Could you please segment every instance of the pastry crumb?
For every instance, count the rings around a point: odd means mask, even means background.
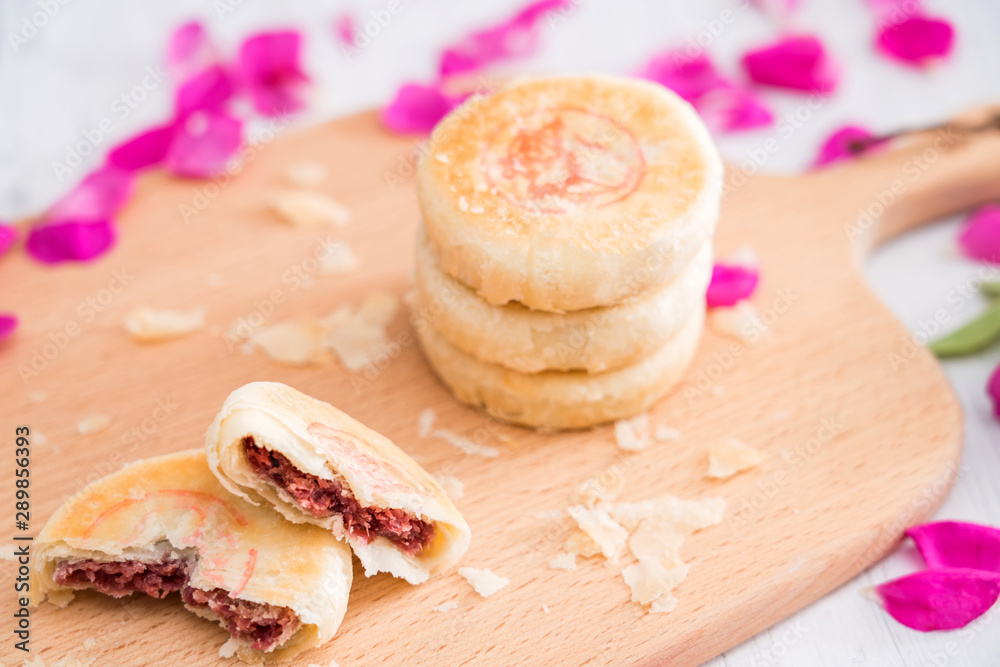
[[[289,165],[285,170],[284,176],[286,181],[291,185],[302,188],[316,187],[322,183],[327,179],[329,171],[327,167],[323,163],[312,161],[301,161]]]
[[[734,438],[729,439],[714,445],[709,449],[709,466],[705,477],[715,479],[727,479],[741,472],[757,466],[764,460],[760,451]]]
[[[187,310],[164,309],[147,306],[138,306],[130,311],[126,317],[124,325],[126,330],[134,340],[141,342],[161,342],[182,337],[198,331],[204,327],[207,308],[203,307]]]
[[[323,338],[324,331],[322,325],[313,318],[286,321],[256,330],[248,341],[252,346],[263,351],[270,359],[286,365],[299,366],[324,363],[329,360],[329,355],[325,348]]]
[[[434,429],[430,435],[447,443],[465,453],[472,456],[479,456],[485,458],[498,458],[500,453],[499,450],[495,447],[478,443],[472,440],[447,429]]]
[[[360,262],[350,246],[346,242],[338,241],[325,244],[325,251],[323,257],[319,261],[319,272],[323,275],[341,275],[352,272],[360,266]]]
[[[581,530],[575,530],[564,542],[563,547],[566,551],[577,555],[584,558],[589,558],[597,555],[601,553],[601,548],[590,536]]]
[[[567,509],[570,516],[574,519],[581,530],[585,533],[598,545],[603,556],[612,563],[616,562],[624,550],[628,537],[628,531],[611,517],[606,507],[587,508],[578,504]]]
[[[87,638],[83,643],[83,648],[88,649],[93,648],[97,643],[94,638]]]
[[[219,656],[222,658],[231,658],[236,654],[239,644],[235,638],[231,637],[219,648]]]
[[[302,190],[290,190],[273,195],[269,203],[269,208],[280,220],[295,227],[310,229],[346,226],[352,220],[350,210],[340,202],[324,194]]]
[[[468,582],[481,597],[489,597],[510,584],[510,579],[494,574],[489,568],[483,569],[478,569],[466,566],[458,568],[458,573],[468,581]]]
[[[418,415],[418,436],[422,438],[426,437],[431,433],[436,417],[435,411],[431,408],[426,408]]]
[[[649,417],[647,412],[626,420],[617,420],[614,424],[614,430],[616,442],[619,448],[624,451],[639,451],[645,449],[651,444],[649,432]]]
[[[576,554],[566,552],[568,553],[561,553],[549,561],[548,566],[550,569],[571,570],[577,570],[576,558]]]
[[[456,609],[458,606],[458,602],[453,600],[452,601],[448,601],[431,608],[436,612],[447,612]]]
[[[656,427],[653,437],[657,442],[665,442],[679,439],[683,436],[680,431],[667,425],[660,425]]]
[[[102,414],[96,413],[87,416],[78,421],[77,426],[77,430],[80,435],[92,435],[103,431],[111,425],[112,420],[109,416]]]
[[[546,605],[542,605],[541,608],[544,614],[546,614],[546,615],[550,613],[550,610],[548,606]]]

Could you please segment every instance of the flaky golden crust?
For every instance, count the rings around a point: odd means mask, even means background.
[[[710,243],[701,249],[693,261],[665,286],[612,306],[560,313],[531,310],[515,303],[492,307],[470,289],[438,268],[436,256],[422,229],[418,232],[413,307],[417,321],[424,320],[449,342],[473,357],[523,373],[534,373],[548,370],[602,372],[632,364],[661,347],[703,304],[712,269],[712,249]]]
[[[370,576],[382,570],[416,584],[454,564],[467,551],[471,537],[468,525],[443,488],[411,458],[388,439],[330,405],[280,383],[254,382],[239,388],[229,396],[205,436],[210,467],[227,490],[247,500],[274,508],[289,521],[319,525],[349,543]],[[248,464],[241,441],[249,434],[260,447],[283,454],[299,470],[322,478],[342,480],[362,506],[404,510],[434,524],[435,538],[418,556],[407,555],[382,536],[366,544],[346,532],[340,515],[321,519],[302,509],[292,498],[256,473]]]
[[[58,585],[53,578],[57,564],[65,560],[93,559],[100,561],[133,560],[155,561],[165,555],[195,558],[188,585],[203,590],[223,588],[232,598],[289,607],[303,624],[283,645],[268,653],[253,650],[246,641],[238,642],[238,655],[248,662],[285,660],[306,649],[323,644],[334,636],[345,613],[353,574],[350,550],[326,531],[314,526],[290,524],[268,508],[254,506],[229,494],[208,469],[205,452],[200,448],[139,461],[90,485],[64,503],[50,519],[35,542],[33,601],[37,604],[46,598],[62,607],[72,599],[74,590]],[[209,611],[192,609],[200,615],[214,619]]]
[[[478,360],[452,345],[430,326],[417,327],[416,332],[431,366],[442,381],[461,402],[483,409],[496,419],[542,429],[567,429],[584,428],[619,419],[635,416],[667,393],[683,376],[697,350],[704,324],[705,309],[701,306],[663,346],[635,364],[603,373],[591,374],[579,371],[567,372],[550,371],[534,374],[524,374]]]
[[[417,173],[418,194],[428,236],[439,253],[441,269],[479,292],[486,301],[495,305],[516,301],[536,310],[567,311],[610,305],[672,279],[713,236],[721,190],[722,166],[705,127],[688,104],[660,85],[631,79],[591,76],[518,80],[488,97],[472,97],[437,125]]]

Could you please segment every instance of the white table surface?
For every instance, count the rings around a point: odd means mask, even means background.
[[[52,165],[91,130],[110,118],[112,132],[97,141],[98,150],[74,174],[82,174],[112,143],[168,115],[172,82],[163,82],[124,115],[115,101],[141,83],[147,68],[158,66],[168,29],[193,15],[205,18],[220,45],[231,52],[242,35],[267,26],[290,25],[308,30],[308,67],[320,84],[311,110],[301,122],[309,122],[383,103],[403,79],[430,79],[439,47],[464,31],[509,13],[518,0],[475,3],[459,0],[400,0],[403,10],[349,63],[332,37],[331,20],[343,9],[352,8],[363,20],[389,0],[355,0],[350,3],[265,2],[261,0],[171,1],[64,0],[42,28],[15,51],[8,33],[22,31],[24,19],[40,12],[46,0],[1,0],[0,17],[0,220],[35,213],[71,185],[72,178],[57,179]],[[878,130],[936,121],[979,103],[1000,101],[1000,3],[990,0],[927,0],[926,4],[955,21],[959,35],[953,60],[929,72],[915,72],[875,57],[870,46],[873,19],[862,0],[805,0],[793,24],[820,33],[845,69],[840,90],[786,139],[772,129],[719,139],[726,158],[737,162],[774,135],[780,144],[763,169],[794,172],[806,166],[824,135],[844,121],[858,121]],[[964,632],[920,634],[897,624],[858,590],[914,570],[913,555],[899,552],[795,615],[709,662],[713,667],[778,665],[959,666],[1000,665],[1000,605]],[[710,52],[732,73],[742,50],[773,37],[778,27],[753,9],[728,1],[581,0],[570,18],[546,29],[542,53],[515,66],[521,72],[579,71],[628,72],[652,52],[696,34],[728,7],[738,18],[711,41]],[[978,267],[953,251],[958,220],[949,220],[894,241],[871,256],[866,272],[876,292],[902,321],[915,330],[939,308],[946,308],[955,327],[983,306],[974,300],[958,310],[946,300],[950,290],[967,281]],[[966,413],[965,453],[960,478],[937,516],[1000,524],[1000,425],[993,419],[984,387],[991,369],[1000,361],[1000,347],[979,356],[944,364]],[[780,116],[802,103],[797,95],[769,94]]]

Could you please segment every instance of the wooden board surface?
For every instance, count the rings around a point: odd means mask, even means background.
[[[332,403],[399,443],[430,471],[451,473],[467,485],[459,504],[475,535],[464,563],[510,577],[511,587],[481,600],[454,571],[415,588],[384,575],[366,580],[358,569],[346,618],[336,639],[293,663],[386,664],[698,664],[790,614],[870,565],[895,545],[905,527],[933,513],[956,473],[962,433],[961,411],[938,365],[870,293],[856,261],[870,244],[920,223],[999,194],[997,138],[943,142],[931,135],[845,167],[793,178],[750,175],[747,168],[730,168],[717,245],[719,255],[750,244],[761,257],[762,283],[753,300],[768,331],[753,342],[739,343],[710,330],[683,384],[651,412],[652,421],[679,428],[684,437],[632,455],[617,450],[610,427],[575,433],[539,434],[493,422],[454,401],[433,376],[414,342],[404,313],[390,327],[394,356],[378,373],[352,375],[335,364],[320,368],[288,368],[229,347],[222,334],[238,319],[270,323],[308,313],[322,315],[379,287],[403,294],[408,286],[418,212],[412,185],[416,142],[382,132],[373,114],[363,114],[282,137],[261,147],[235,180],[217,185],[148,175],[124,214],[118,248],[86,267],[40,268],[16,253],[0,262],[5,308],[20,314],[23,328],[2,347],[2,440],[13,448],[14,426],[29,425],[35,435],[32,462],[32,535],[68,495],[133,459],[202,445],[204,431],[229,391],[251,380],[278,380]],[[724,524],[692,536],[681,551],[692,567],[673,613],[648,615],[633,603],[617,569],[592,558],[570,572],[547,569],[570,529],[566,521],[537,519],[534,514],[570,505],[580,482],[605,472],[605,481],[622,484],[621,500],[637,500],[668,492],[689,499],[722,494],[730,505]],[[178,600],[116,601],[88,592],[63,611],[44,605],[32,617],[33,652],[47,661],[73,657],[114,665],[223,664],[216,656],[225,631],[186,612]],[[351,226],[325,235],[292,229],[273,220],[264,207],[289,162],[322,160],[333,172],[321,188],[355,211]],[[209,328],[184,340],[140,347],[125,336],[121,322],[132,306],[208,307]],[[736,436],[766,452],[762,467],[724,482],[703,480],[708,444]],[[465,456],[439,440],[417,438],[417,415],[427,406],[436,409],[440,425],[503,449],[495,461]],[[360,271],[340,278],[317,275],[312,260],[324,237],[348,240],[362,260]],[[94,412],[111,416],[112,426],[98,435],[78,436],[76,421]],[[21,664],[9,637],[0,650],[6,664]],[[2,484],[13,487],[12,456],[4,456]],[[10,592],[0,600],[3,617],[10,619],[14,601]],[[457,610],[436,614],[432,606],[456,600]],[[14,565],[2,562],[7,582]]]

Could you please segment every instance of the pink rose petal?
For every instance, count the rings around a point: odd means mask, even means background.
[[[100,221],[112,219],[130,197],[132,193],[134,183],[132,173],[108,164],[87,175],[76,187],[56,202],[44,215],[47,220],[80,220]]]
[[[757,287],[759,280],[759,270],[755,267],[735,265],[727,265],[718,263],[713,266],[711,280],[706,295],[707,307],[732,306],[742,300],[750,297]]]
[[[30,230],[25,247],[28,253],[36,260],[49,265],[68,261],[88,261],[99,257],[112,247],[116,239],[115,230],[110,220],[67,220],[54,223],[37,226]]]
[[[906,535],[913,539],[929,568],[967,568],[1000,574],[1000,529],[989,526],[955,521],[943,521],[914,526],[906,531]]]
[[[968,257],[973,259],[1000,264],[1000,205],[994,204],[985,204],[969,215],[958,237],[958,242],[961,252]]]
[[[190,78],[180,85],[176,93],[175,100],[176,114],[181,117],[188,115],[198,110],[214,111],[220,110],[223,106],[234,94],[235,88],[232,78],[228,71],[220,65],[213,65]]]
[[[181,80],[187,79],[193,74],[215,64],[217,57],[215,50],[202,24],[197,21],[190,21],[176,28],[169,38],[166,57],[167,64],[176,79]]]
[[[224,113],[200,111],[189,117],[179,124],[176,133],[165,160],[166,169],[176,175],[194,178],[208,178],[224,169],[241,145],[243,124],[241,120]]]
[[[954,27],[946,20],[917,15],[885,25],[878,34],[876,44],[878,50],[887,56],[908,65],[923,66],[936,59],[941,59],[949,55],[952,49],[954,40]]]
[[[0,313],[0,343],[11,337],[17,328],[19,323],[18,319],[14,314],[8,313]]]
[[[723,131],[736,131],[753,129],[770,125],[773,121],[773,115],[763,101],[752,92],[728,81],[717,69],[709,57],[704,52],[691,56],[679,50],[669,50],[653,57],[637,72],[637,76],[660,83],[691,103],[710,127]]]
[[[993,412],[995,417],[1000,418],[1000,365],[998,365],[992,373],[988,381],[987,390],[993,404]]]
[[[871,138],[875,135],[864,127],[853,125],[846,125],[835,131],[824,141],[812,166],[820,166],[847,159],[851,159],[857,156],[859,152],[851,150],[850,146],[854,142]]]
[[[287,30],[260,33],[245,39],[240,48],[239,61],[241,78],[247,89],[254,107],[259,113],[270,116],[294,113],[304,107],[305,84],[310,80],[300,65],[302,37],[298,31]]]
[[[815,35],[800,35],[783,38],[776,42],[749,52],[742,58],[742,63],[749,77],[757,83],[796,90],[824,93],[832,92],[836,88],[838,80],[837,69],[827,54],[822,42]]]
[[[173,123],[166,125],[152,128],[141,133],[112,148],[107,157],[107,163],[124,171],[136,171],[157,165],[165,159],[174,135],[175,127]]]
[[[343,45],[354,48],[357,46],[356,37],[357,31],[356,20],[352,12],[344,12],[335,19],[333,25],[335,34]]]
[[[445,94],[439,86],[428,86],[409,82],[399,89],[395,98],[381,113],[381,119],[388,129],[400,133],[427,133],[458,103]]]
[[[442,77],[474,71],[494,62],[510,58],[528,55],[538,48],[538,24],[547,14],[571,5],[571,0],[540,0],[527,5],[513,17],[489,28],[474,32],[459,42],[445,49],[440,61],[439,72]]]
[[[924,632],[962,628],[989,610],[1000,596],[1000,574],[962,568],[926,569],[882,584],[874,589],[883,606],[892,617],[907,627]]]
[[[16,241],[18,237],[18,233],[15,227],[3,222],[0,222],[0,256],[6,254]]]

